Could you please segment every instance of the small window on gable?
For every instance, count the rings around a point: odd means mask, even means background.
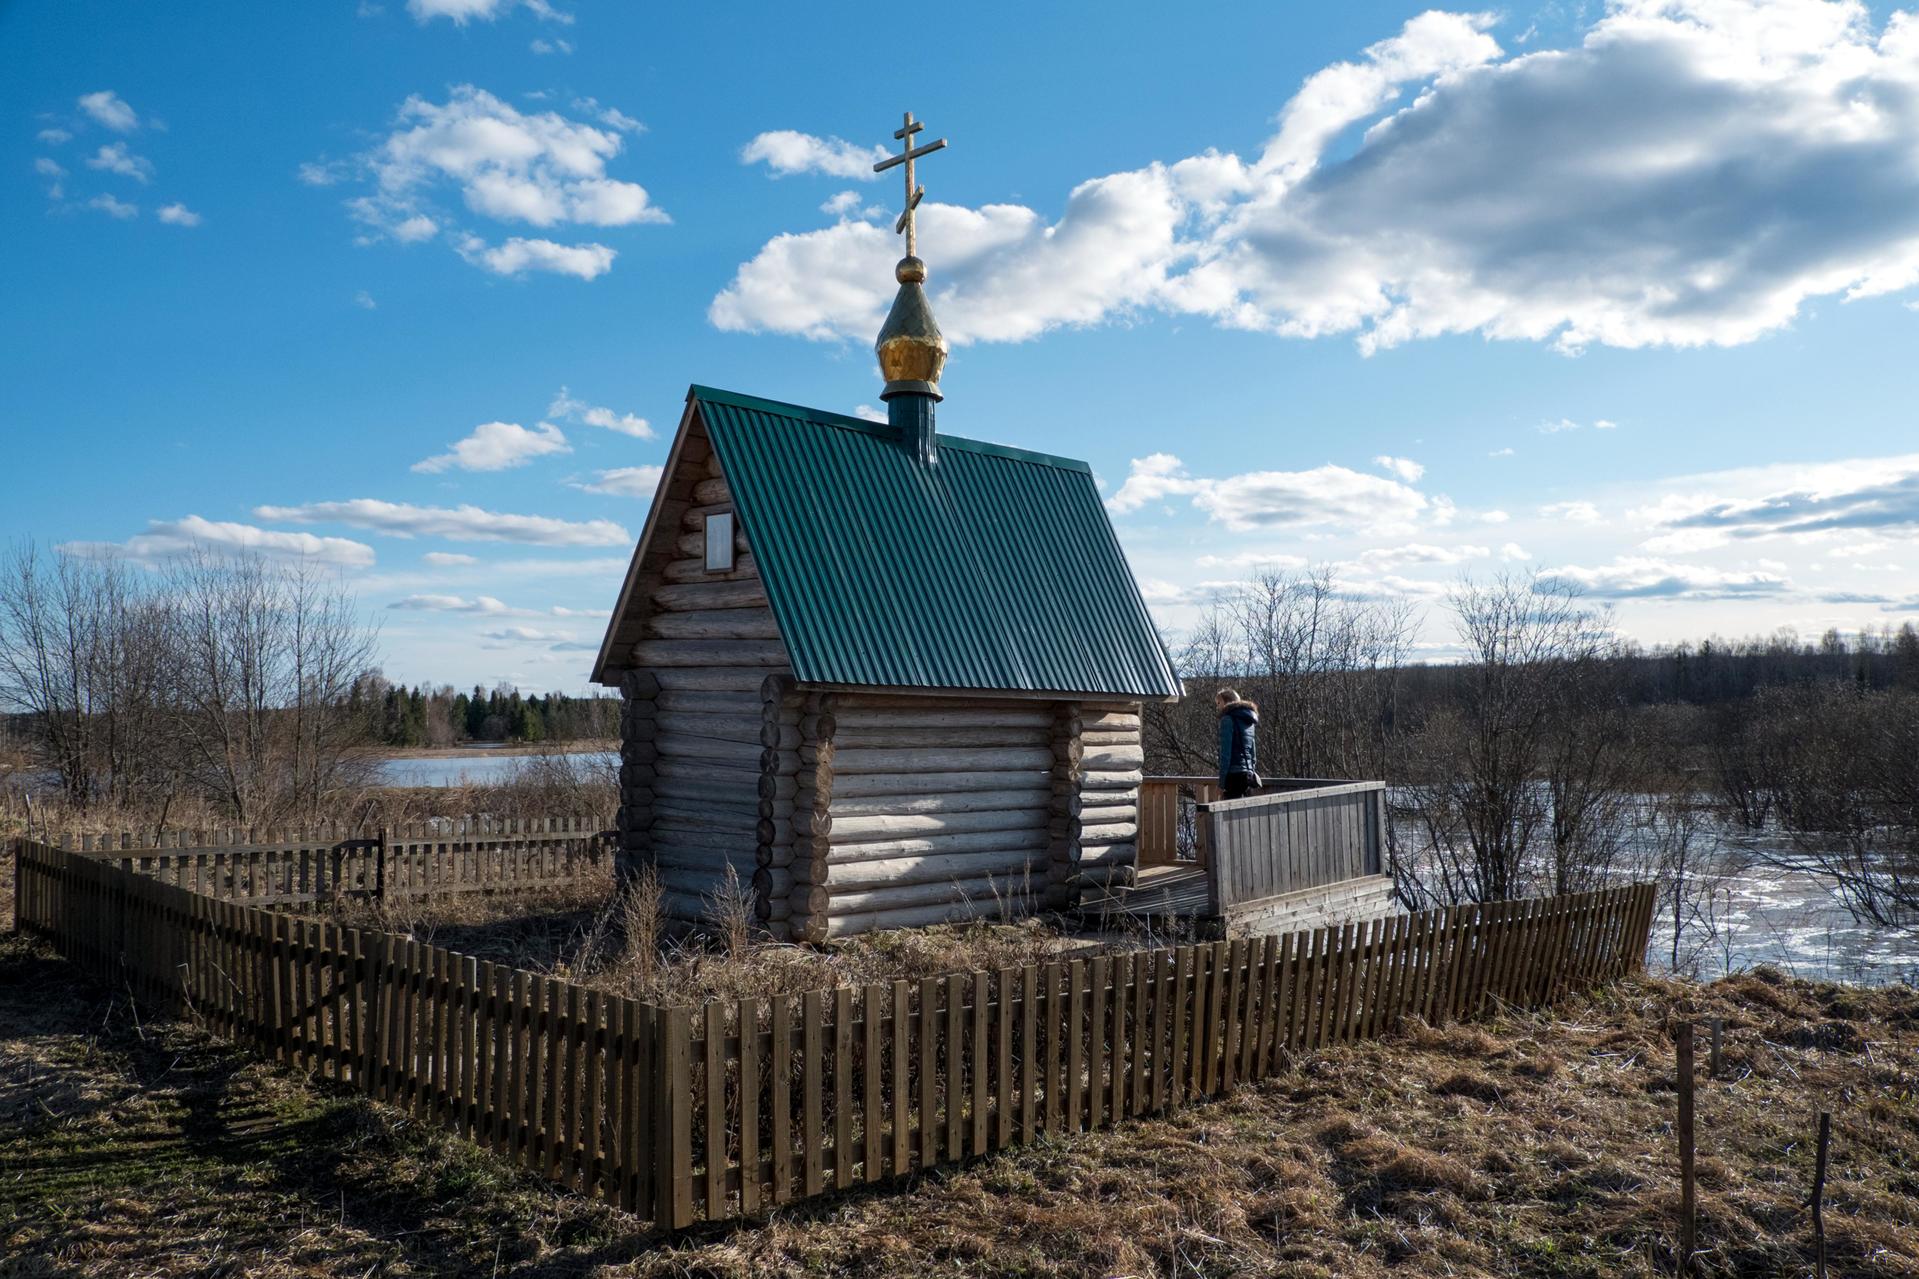
[[[732,511],[707,515],[705,521],[704,544],[705,570],[712,573],[729,572],[735,568],[734,539],[734,517]]]

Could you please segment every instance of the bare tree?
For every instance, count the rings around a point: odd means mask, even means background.
[[[1789,856],[1767,855],[1769,860],[1786,869],[1811,869],[1825,879],[1856,918],[1882,926],[1919,932],[1919,772],[1912,764],[1919,755],[1919,696],[1901,689],[1879,692],[1862,691],[1850,683],[1829,682],[1788,689],[1765,689],[1755,703],[1777,764],[1774,804],[1794,849]]]
[[[1610,714],[1611,689],[1603,668],[1618,648],[1607,613],[1585,605],[1576,587],[1510,574],[1484,583],[1463,580],[1447,598],[1467,658],[1457,670],[1457,694],[1434,710],[1407,745],[1403,810],[1421,832],[1430,858],[1422,874],[1399,872],[1403,879],[1421,881],[1414,900],[1494,900],[1517,896],[1542,879],[1552,891],[1568,891],[1593,879],[1619,850],[1625,716]]]
[[[59,553],[45,557],[31,542],[11,548],[0,570],[0,703],[32,722],[31,752],[39,765],[53,775],[69,804],[82,809],[101,799],[128,799],[152,784],[165,720],[159,708],[157,682],[167,620],[166,602],[143,595],[123,564],[116,559]]]
[[[1408,653],[1416,619],[1410,603],[1354,597],[1339,588],[1329,568],[1301,572],[1256,571],[1244,585],[1216,599],[1189,634],[1178,661],[1193,693],[1176,706],[1149,710],[1145,725],[1147,748],[1157,767],[1210,775],[1216,767],[1216,722],[1211,693],[1226,683],[1262,705],[1258,769],[1267,776],[1374,776],[1383,768],[1395,707],[1398,673]]]
[[[373,666],[374,638],[358,621],[352,597],[307,565],[284,566],[251,556],[231,557],[196,551],[170,568],[165,586],[175,608],[175,659],[170,691],[182,738],[181,770],[202,790],[217,797],[242,825],[313,816],[328,796],[362,779],[367,760],[355,749],[364,738],[366,726],[355,721],[349,702],[355,683]]]

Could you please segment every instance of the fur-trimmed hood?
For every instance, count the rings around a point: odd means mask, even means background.
[[[1249,714],[1252,719],[1258,720],[1259,709],[1256,703],[1246,699],[1242,699],[1227,704],[1218,711],[1221,716],[1232,714],[1239,711],[1243,711]]]

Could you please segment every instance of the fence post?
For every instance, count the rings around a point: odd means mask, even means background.
[[[1675,1027],[1677,1055],[1676,1077],[1678,1101],[1677,1131],[1681,1178],[1681,1202],[1679,1275],[1695,1274],[1693,1259],[1696,1248],[1696,1213],[1694,1167],[1694,1028],[1689,1016]]]
[[[691,1145],[693,1095],[691,1087],[690,1050],[691,1029],[690,1012],[684,1008],[662,1008],[657,1011],[658,1022],[655,1100],[660,1108],[653,1129],[657,1145],[654,1184],[657,1203],[656,1224],[668,1229],[681,1229],[694,1220]],[[814,1132],[808,1132],[809,1147],[818,1138]]]
[[[379,829],[374,850],[375,856],[375,876],[374,895],[377,902],[384,904],[386,899],[387,881],[387,868],[390,840],[390,828],[384,826]]]

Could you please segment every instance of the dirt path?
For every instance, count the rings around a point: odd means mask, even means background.
[[[1635,981],[1563,1006],[1557,1020],[1518,1015],[1319,1054],[1268,1084],[1158,1120],[1015,1151],[900,1188],[825,1199],[749,1226],[705,1229],[669,1243],[377,1105],[297,1081],[176,1023],[140,1024],[125,1000],[82,983],[38,946],[0,936],[0,1276],[607,1276],[1417,1276],[1665,1276],[1673,1274],[1672,1056],[1665,1029],[1678,999],[1728,1021],[1727,1080],[1700,1088],[1701,1273],[1708,1276],[1808,1276],[1811,1238],[1804,1203],[1817,1110],[1835,1111],[1834,1160],[1827,1207],[1834,1275],[1919,1276],[1919,994],[1857,991],[1752,975],[1704,988]]]

